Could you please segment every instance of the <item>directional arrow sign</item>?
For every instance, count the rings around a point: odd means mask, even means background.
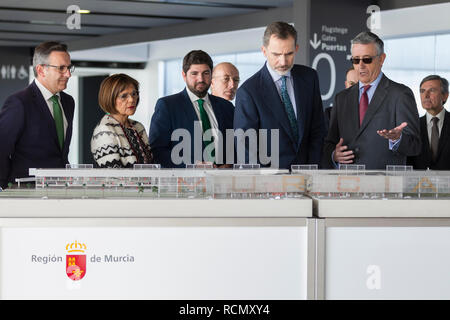
[[[314,41],[310,40],[310,42],[311,46],[315,49],[317,49],[321,43],[320,39],[318,42],[317,39],[317,33],[314,33]]]

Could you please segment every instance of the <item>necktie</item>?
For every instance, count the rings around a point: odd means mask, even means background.
[[[202,123],[202,127],[203,133],[204,133],[211,128],[211,126],[208,115],[206,111],[203,106],[205,100],[201,99],[197,99],[198,103],[200,116],[200,119]],[[214,162],[215,154],[215,150],[213,149],[211,153],[211,155],[212,159],[208,159],[206,160],[210,161]],[[211,143],[213,143],[213,139],[212,138],[210,142],[206,141],[204,146],[208,146]]]
[[[64,139],[64,130],[63,117],[61,108],[59,104],[58,97],[55,95],[50,98],[53,104],[53,115],[55,123],[58,141],[61,150],[63,149]]]
[[[290,99],[287,89],[286,82],[287,76],[282,76],[281,91],[281,95],[282,101],[286,111],[294,137],[295,141],[299,142],[298,141],[299,137],[297,119],[294,112],[291,100]]]
[[[368,108],[368,104],[369,104],[367,92],[371,85],[367,85],[363,87],[364,89],[363,93],[360,100],[359,107],[359,112],[360,126],[361,126],[365,115]]]
[[[431,140],[430,147],[431,145],[432,158],[433,162],[436,161],[437,155],[438,150],[439,138],[438,124],[439,118],[435,117],[434,116],[431,120],[433,124],[432,123],[431,136]]]

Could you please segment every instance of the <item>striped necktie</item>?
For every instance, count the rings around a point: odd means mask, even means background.
[[[295,141],[298,142],[299,138],[297,119],[294,112],[293,106],[288,93],[286,83],[287,76],[282,76],[281,91],[281,95],[282,101],[286,111],[290,124],[292,132],[294,136]]]

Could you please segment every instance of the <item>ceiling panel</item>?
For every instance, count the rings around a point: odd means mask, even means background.
[[[59,40],[63,41],[88,39],[94,37],[153,28],[203,20],[218,17],[224,17],[257,12],[279,7],[292,6],[293,0],[202,0],[193,1],[173,0],[92,0],[0,0],[0,46],[34,46],[44,40]],[[67,8],[74,3],[82,9],[91,10],[90,14],[81,14],[81,29],[68,29],[66,22],[71,13],[67,13]]]

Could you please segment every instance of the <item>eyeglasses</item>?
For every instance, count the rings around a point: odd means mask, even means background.
[[[126,101],[128,98],[129,95],[130,97],[131,95],[132,99],[137,99],[139,96],[139,91],[134,91],[131,93],[124,93],[118,96],[118,98],[122,100],[122,101]]]
[[[378,57],[378,55],[376,55],[376,56],[360,58],[356,58],[352,57],[351,60],[353,64],[358,65],[360,62],[362,60],[364,64],[371,64],[373,60],[373,58]]]
[[[230,80],[234,83],[239,84],[240,80],[240,78],[232,78],[229,76],[225,76],[221,78],[219,78],[220,81],[224,83],[228,83]]]
[[[52,65],[48,64],[44,64],[42,65],[55,68],[62,74],[63,74],[67,72],[68,69],[70,73],[73,73],[75,69],[75,66],[72,64],[71,64],[68,66],[63,65],[59,66]]]

